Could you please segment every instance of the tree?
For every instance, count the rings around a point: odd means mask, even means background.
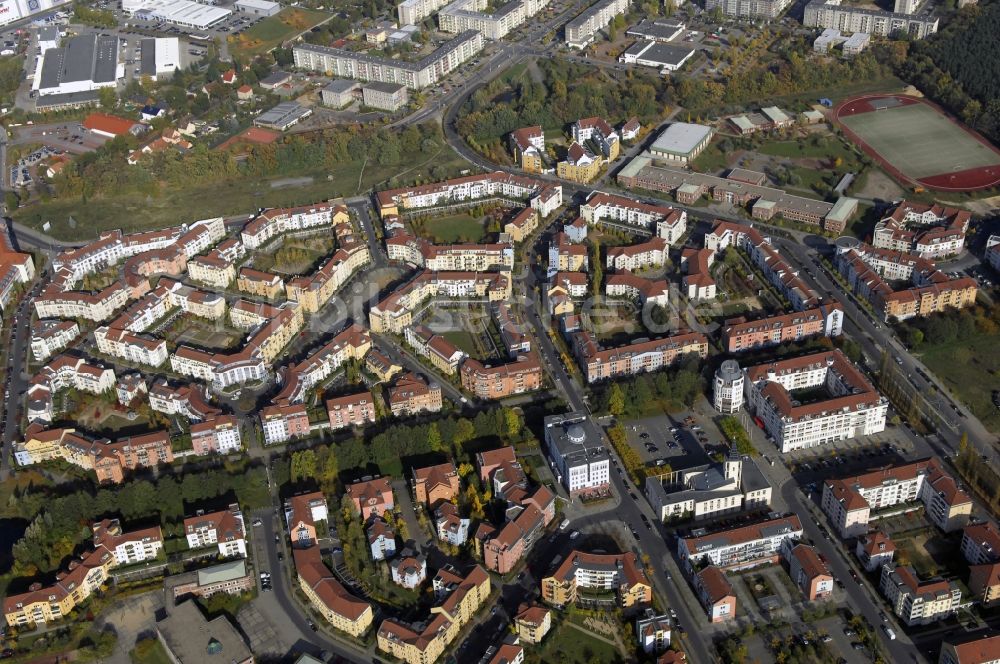
[[[460,418],[457,423],[452,438],[455,445],[460,446],[474,438],[476,433],[475,428],[471,421],[466,418]]]
[[[443,452],[444,450],[440,433],[436,423],[432,423],[428,428],[427,437],[427,444],[431,451],[438,452]]]
[[[7,191],[4,195],[4,201],[6,209],[8,214],[15,210],[19,207],[19,197],[15,192],[11,191]]]
[[[116,88],[112,87],[103,87],[99,89],[99,100],[101,108],[110,109],[114,108],[117,104],[118,99],[117,96]]]
[[[296,483],[302,480],[316,478],[317,474],[317,462],[315,453],[311,448],[293,453],[291,464],[291,482]]]
[[[522,425],[520,416],[517,411],[512,408],[508,408],[504,407],[503,412],[506,433],[509,438],[517,438],[521,431]]]
[[[617,417],[621,416],[625,411],[625,397],[623,391],[618,383],[613,383],[609,391],[608,400],[608,409],[611,414]]]

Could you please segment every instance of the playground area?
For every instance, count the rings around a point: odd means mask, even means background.
[[[899,178],[931,189],[949,191],[971,191],[989,188],[1000,184],[1000,153],[978,134],[948,116],[940,109],[925,100],[899,95],[868,95],[846,100],[835,109],[833,115],[847,137],[873,157],[879,160],[888,171]]]

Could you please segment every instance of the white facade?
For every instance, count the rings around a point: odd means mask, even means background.
[[[740,411],[744,401],[744,376],[736,360],[725,360],[715,374],[713,394],[713,405],[717,411],[728,414]]]
[[[502,39],[512,30],[518,27],[548,4],[549,0],[513,0],[499,7],[493,14],[483,13],[489,3],[485,0],[455,0],[440,10],[438,17],[440,29],[444,32],[458,33],[469,30],[478,30],[486,39],[497,40]]]
[[[76,322],[65,321],[66,325],[52,321],[44,321],[41,323],[50,323],[51,330],[41,329],[42,334],[33,333],[30,344],[33,356],[36,361],[43,362],[55,353],[68,346],[80,333],[79,326]]]
[[[545,441],[551,463],[559,479],[565,486],[571,495],[603,489],[610,485],[610,458],[592,423],[581,413],[570,413],[545,418]]]
[[[606,27],[616,15],[626,13],[630,4],[629,0],[600,0],[565,25],[566,45],[575,48],[583,48],[593,41],[598,31]]]

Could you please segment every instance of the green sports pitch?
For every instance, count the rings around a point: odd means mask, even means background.
[[[932,107],[922,103],[918,103],[849,115],[840,114],[839,121],[891,165],[906,176],[915,180],[937,175],[996,165],[1000,162],[999,155]]]

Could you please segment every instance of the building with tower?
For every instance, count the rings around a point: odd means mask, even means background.
[[[593,422],[582,412],[545,417],[544,424],[546,449],[558,481],[562,482],[571,496],[598,492],[606,490],[610,487],[610,458]]]
[[[715,373],[713,395],[713,405],[718,412],[730,414],[739,411],[742,407],[744,399],[744,376],[736,360],[728,359],[723,362]]]
[[[766,508],[770,504],[772,489],[760,470],[752,459],[746,459],[733,447],[723,461],[646,478],[645,491],[652,508],[660,520],[692,518],[698,520],[716,516],[720,514]]]

